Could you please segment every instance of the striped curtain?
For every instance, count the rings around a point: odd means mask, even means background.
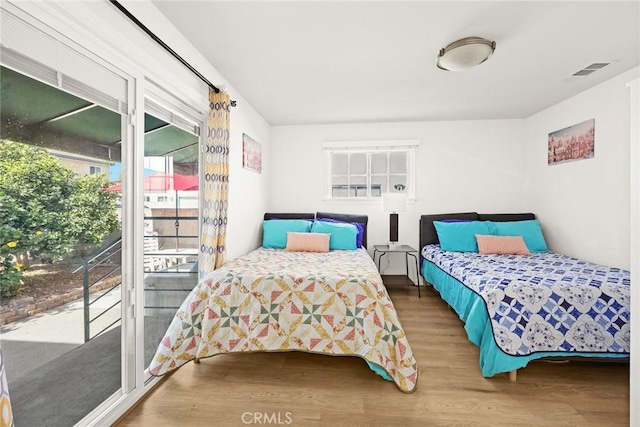
[[[201,277],[223,265],[226,261],[226,235],[228,200],[229,170],[229,138],[230,116],[230,96],[223,92],[215,93],[211,88],[209,92],[210,108],[207,124],[207,137],[204,156],[204,180],[201,240],[199,263],[199,269]]]

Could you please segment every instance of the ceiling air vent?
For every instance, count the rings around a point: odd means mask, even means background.
[[[587,76],[605,67],[611,63],[609,62],[601,62],[597,63],[594,63],[575,73],[571,76]]]
[[[573,76],[587,76],[598,70],[587,69],[583,69],[573,74]]]

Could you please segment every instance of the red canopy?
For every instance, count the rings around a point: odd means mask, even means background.
[[[176,249],[178,249],[179,241],[179,206],[178,208],[179,199],[177,195],[177,191],[198,190],[198,184],[199,180],[197,175],[182,175],[176,174],[172,175],[164,173],[157,173],[159,174],[150,175],[144,178],[144,192],[163,191],[176,191],[175,220],[176,236]],[[103,191],[122,191],[122,183],[118,183],[111,186],[104,188]]]
[[[182,191],[193,190],[198,190],[198,175],[182,175],[176,174],[172,175],[164,173],[158,173],[144,178],[144,192],[178,190]],[[104,191],[122,191],[122,183],[118,183],[111,186],[104,188]]]

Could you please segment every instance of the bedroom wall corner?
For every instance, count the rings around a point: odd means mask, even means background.
[[[630,229],[629,100],[626,84],[640,73],[637,67],[525,119],[525,129],[527,169],[527,209],[536,213],[542,224],[546,239],[552,250],[597,263],[629,269],[630,263]],[[593,158],[549,165],[547,157],[548,134],[589,119],[595,119],[595,153]]]
[[[270,143],[270,125],[253,111],[237,115],[236,110],[242,111],[242,104],[232,109],[230,139],[230,161],[229,204],[227,236],[228,259],[232,259],[245,254],[262,245],[261,227],[264,213],[268,210],[269,175],[272,168],[269,161]],[[262,169],[260,173],[243,168],[243,133],[247,135],[260,144],[262,156]]]

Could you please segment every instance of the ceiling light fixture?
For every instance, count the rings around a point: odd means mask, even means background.
[[[439,51],[437,62],[437,67],[443,70],[450,71],[463,71],[468,70],[486,61],[494,53],[496,44],[495,41],[491,41],[478,37],[468,37],[455,41]]]

